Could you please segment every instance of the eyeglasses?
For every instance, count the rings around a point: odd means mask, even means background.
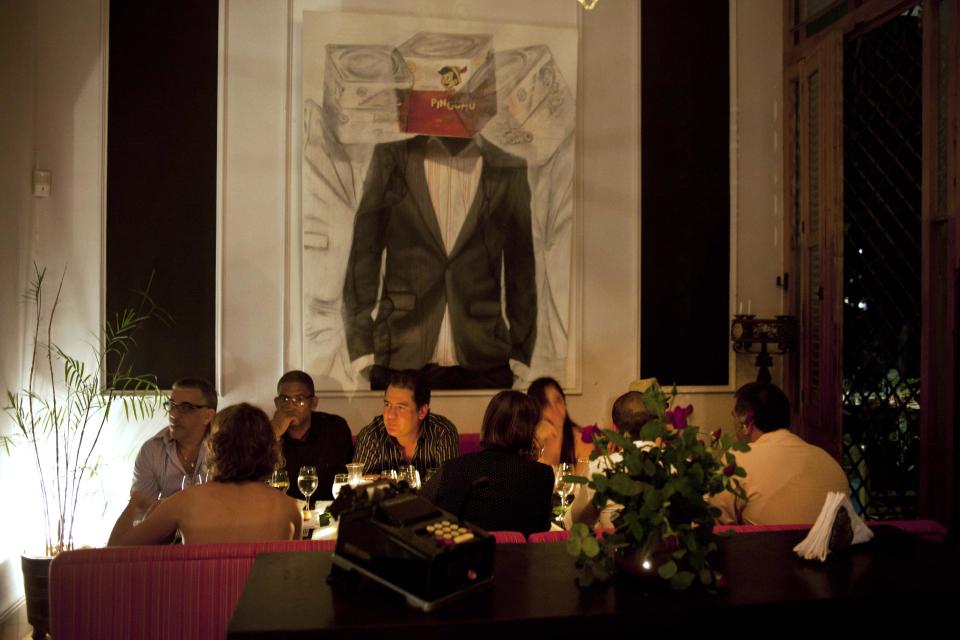
[[[163,404],[164,409],[169,413],[176,411],[183,413],[188,413],[200,408],[210,408],[205,405],[198,405],[188,402],[176,402],[171,400],[167,400]]]
[[[279,395],[274,400],[276,406],[292,406],[303,407],[305,406],[316,397],[314,395],[308,396],[293,396]]]

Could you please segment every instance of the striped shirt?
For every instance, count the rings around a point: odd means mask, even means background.
[[[364,473],[377,473],[386,469],[397,469],[404,464],[413,464],[423,479],[429,469],[438,469],[444,461],[459,457],[459,435],[455,426],[447,418],[430,412],[420,426],[420,432],[412,459],[407,463],[404,450],[397,440],[388,434],[382,416],[378,416],[357,434],[354,462],[364,463]]]
[[[451,254],[476,195],[483,167],[483,162],[479,147],[472,141],[458,153],[452,154],[438,138],[432,137],[428,140],[424,162],[424,170],[431,200],[447,254]],[[459,366],[454,343],[449,307],[445,304],[437,345],[431,361],[443,366]]]

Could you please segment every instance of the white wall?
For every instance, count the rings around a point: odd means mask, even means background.
[[[16,388],[20,381],[23,319],[20,284],[24,278],[32,200],[30,193],[30,181],[33,157],[34,87],[33,69],[35,40],[34,19],[35,8],[30,0],[0,3],[0,76],[3,96],[0,100],[0,229],[0,272],[5,276],[0,287],[0,388]],[[0,526],[0,620],[4,617],[22,590],[18,556],[21,540],[16,527]],[[23,467],[0,452],[0,508],[4,514],[15,508],[14,496],[10,493]],[[1,433],[9,433],[9,422],[0,417]],[[6,633],[8,625],[2,625]]]
[[[101,0],[59,0],[46,3],[38,17],[30,0],[0,4],[0,80],[4,95],[0,115],[0,222],[20,233],[0,235],[0,263],[9,275],[0,291],[2,385],[17,386],[24,327],[15,302],[26,282],[25,266],[34,260],[57,272],[68,265],[67,292],[62,309],[64,340],[76,349],[98,325],[101,304],[104,66]],[[569,397],[570,412],[579,422],[607,421],[612,401],[637,374],[638,315],[639,27],[638,4],[632,0],[603,0],[592,13],[580,12],[575,2],[498,0],[486,3],[429,1],[404,3],[383,0],[349,4],[350,8],[456,12],[462,16],[566,24],[581,20],[580,125],[580,255],[583,268],[582,394]],[[225,18],[225,53],[221,252],[221,328],[223,404],[249,400],[267,408],[284,365],[284,321],[283,306],[287,149],[288,33],[287,2],[228,1]],[[735,154],[737,218],[736,294],[766,315],[780,310],[780,295],[773,282],[780,270],[779,205],[780,5],[766,0],[736,0],[735,66],[737,94]],[[134,450],[160,423],[114,425],[103,450],[109,461],[104,486],[113,496],[110,506],[93,520],[89,541],[102,541],[125,499]],[[476,431],[487,397],[436,397],[434,407],[467,431]],[[730,391],[685,395],[696,407],[697,424],[712,427],[728,423]],[[323,409],[344,415],[356,432],[379,408],[377,398],[325,400]],[[48,201],[29,197],[29,173],[35,158],[53,173],[54,193]],[[8,507],[9,496],[19,494],[10,459],[0,455],[0,493],[5,513],[22,511],[26,505]],[[19,596],[19,575],[12,579],[0,564],[0,613]],[[23,547],[5,534],[0,537],[0,558],[16,557]],[[739,358],[736,384],[753,378],[752,359]],[[38,65],[34,74],[29,63],[34,41]],[[609,73],[610,69],[637,69],[637,73]]]

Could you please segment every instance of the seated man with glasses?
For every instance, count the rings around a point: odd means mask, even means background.
[[[136,458],[129,503],[117,522],[129,517],[136,522],[159,498],[165,498],[179,491],[185,486],[202,482],[206,474],[206,439],[209,434],[211,422],[216,412],[218,399],[216,391],[210,383],[201,379],[184,378],[174,382],[170,397],[164,405],[169,415],[169,424],[143,444]]]
[[[316,411],[317,402],[314,383],[311,377],[303,371],[294,370],[284,374],[278,382],[272,424],[277,437],[280,441],[286,470],[291,481],[287,494],[298,499],[305,499],[295,482],[301,466],[313,466],[317,468],[318,488],[310,499],[333,500],[331,491],[335,474],[346,472],[346,464],[352,460],[353,448],[351,432],[345,420],[337,415]]]

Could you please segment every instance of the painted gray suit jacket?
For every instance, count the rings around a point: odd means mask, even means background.
[[[476,195],[452,251],[447,255],[425,178],[424,163],[427,137],[419,136],[403,141],[376,145],[364,185],[363,195],[355,219],[353,237],[343,294],[343,309],[348,349],[352,360],[373,352],[376,364],[396,369],[418,369],[430,361],[437,345],[445,303],[448,307],[458,363],[469,370],[480,371],[507,364],[509,358],[530,363],[536,337],[537,295],[526,162],[479,138],[483,166]],[[505,285],[505,313],[509,326],[504,322],[501,300],[501,268]],[[381,294],[381,264],[383,252],[387,251]],[[370,316],[379,303],[375,320]]]

